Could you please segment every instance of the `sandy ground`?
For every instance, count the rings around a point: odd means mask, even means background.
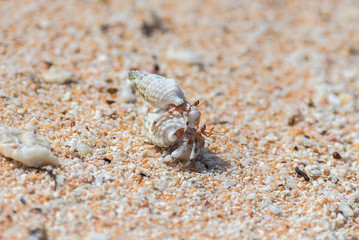
[[[35,132],[49,140],[53,154],[59,158],[61,166],[57,168],[48,167],[42,170],[31,169],[0,155],[0,236],[4,239],[159,239],[356,239],[359,234],[359,183],[359,115],[358,111],[359,81],[359,1],[282,1],[278,0],[258,1],[123,1],[99,0],[57,1],[53,0],[33,1],[2,0],[0,7],[0,126],[10,126]],[[202,112],[201,124],[215,127],[215,134],[209,138],[200,157],[187,169],[180,163],[165,164],[158,160],[162,150],[144,142],[141,133],[146,106],[138,93],[136,103],[126,103],[122,91],[129,70],[154,71],[157,63],[158,74],[176,79],[190,102],[200,99]],[[52,65],[72,74],[71,80],[63,84],[46,83],[44,75]],[[151,10],[160,17],[161,23],[150,15]]]

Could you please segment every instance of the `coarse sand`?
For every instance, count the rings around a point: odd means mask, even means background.
[[[356,239],[359,235],[359,111],[359,33],[359,0],[328,1],[272,0],[144,1],[124,0],[1,0],[0,5],[0,127],[11,127],[33,132],[48,139],[52,152],[60,161],[61,167],[29,168],[0,154],[0,239],[288,239]],[[203,152],[189,168],[181,162],[165,163],[158,160],[163,150],[145,142],[141,134],[147,106],[138,94],[136,99],[128,94],[128,72],[134,69],[156,73],[177,80],[189,103],[200,99],[201,123],[214,128],[215,134],[208,138]]]

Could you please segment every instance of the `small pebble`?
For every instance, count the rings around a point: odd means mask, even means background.
[[[81,156],[86,156],[84,155],[90,154],[90,155],[94,154],[95,150],[89,146],[83,143],[77,143],[76,145],[76,149]]]
[[[118,90],[117,88],[109,88],[108,87],[107,92],[111,94],[115,94],[119,91]]]
[[[37,135],[31,132],[11,127],[2,127],[0,130],[0,153],[7,157],[15,160],[29,167],[41,167],[45,165],[51,165],[55,167],[59,165],[59,160],[51,152],[49,143],[46,138],[40,135]]]
[[[28,240],[48,240],[48,235],[45,229],[41,228],[34,228],[36,229],[31,229],[28,234],[27,239]]]
[[[330,170],[329,169],[325,169],[323,172],[323,173],[325,176],[329,176],[330,174]]]
[[[303,146],[306,147],[311,147],[315,146],[315,142],[313,140],[309,139],[309,136],[305,136],[307,135],[303,136],[297,136],[295,139],[297,144],[298,142],[298,144]]]
[[[342,158],[340,154],[337,152],[333,152],[333,154],[332,154],[334,159],[341,159]]]
[[[120,96],[121,101],[125,103],[132,103],[136,102],[136,97],[132,88],[130,84],[131,83],[126,82],[126,83],[122,85]]]
[[[339,206],[339,211],[341,211],[345,217],[352,217],[354,216],[354,212],[352,208],[348,205],[345,203],[340,203]]]
[[[71,72],[66,71],[60,67],[52,66],[47,72],[42,75],[43,77],[44,82],[48,83],[52,83],[61,84],[65,83],[71,79],[73,75]]]
[[[313,178],[318,178],[322,173],[322,172],[319,166],[317,165],[309,165],[305,167],[306,170],[309,176],[311,176]]]
[[[167,59],[181,62],[191,64],[197,64],[201,63],[201,61],[200,57],[197,53],[192,50],[188,49],[175,49],[171,48],[167,50]]]
[[[165,30],[162,25],[162,21],[160,15],[159,17],[158,13],[153,10],[151,10],[150,13],[150,21],[146,21],[142,23],[141,27],[141,31],[145,36],[149,37],[156,31],[163,31]]]
[[[280,206],[274,204],[270,204],[268,207],[269,211],[273,213],[273,214],[278,216],[282,214],[283,210],[282,209]]]

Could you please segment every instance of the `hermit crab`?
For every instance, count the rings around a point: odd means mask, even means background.
[[[200,101],[197,101],[192,104],[185,100],[184,94],[174,79],[169,79],[158,75],[140,71],[129,71],[129,79],[144,99],[153,106],[160,109],[156,112],[148,113],[144,120],[144,127],[142,133],[147,140],[149,142],[162,148],[165,148],[171,152],[162,159],[166,162],[177,160],[186,160],[188,165],[200,154],[205,142],[204,136],[208,136],[212,135],[212,128],[209,132],[205,132],[206,126],[199,127],[201,114],[198,107]]]
[[[184,117],[170,114],[160,122],[156,128],[152,127],[156,119],[165,112],[161,110],[155,113],[149,113],[144,120],[144,128],[142,133],[148,142],[163,148],[169,148],[173,151],[162,159],[166,162],[177,160],[187,160],[185,166],[188,166],[199,154],[204,146],[205,141],[204,136],[211,136],[213,128],[208,132],[206,132],[206,124],[197,129],[192,127],[184,127],[189,124]]]
[[[199,105],[199,101],[197,101],[193,104],[191,104],[185,100],[184,94],[174,79],[169,79],[159,75],[153,74],[148,73],[143,71],[129,71],[129,78],[132,83],[138,91],[143,98],[154,107],[168,111],[157,117],[152,127],[156,128],[159,122],[167,117],[172,114],[181,114],[186,120],[190,125],[198,125],[200,120],[201,114],[197,106]]]

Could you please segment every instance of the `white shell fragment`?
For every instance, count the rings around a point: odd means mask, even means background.
[[[60,67],[52,66],[49,70],[42,75],[44,82],[51,83],[62,84],[70,80],[72,80],[71,79],[73,75],[71,72],[66,71]]]
[[[130,83],[125,82],[127,83],[123,84],[121,89],[120,96],[121,101],[127,103],[132,103],[136,102],[136,97],[134,93],[130,84]]]
[[[341,211],[345,217],[352,217],[354,216],[354,212],[353,210],[348,204],[344,203],[340,203],[338,207],[339,211]]]
[[[25,165],[31,167],[40,167],[45,165],[49,165],[58,166],[58,160],[47,148],[40,146],[31,146],[19,144],[0,144],[0,151],[4,156],[15,160],[20,162]]]
[[[0,127],[0,144],[14,144],[35,145],[39,145],[44,147],[50,149],[50,146],[46,138],[40,135],[37,135],[29,131],[24,131],[26,130],[19,129],[12,127]]]
[[[46,138],[42,136],[34,134],[34,133],[18,129],[11,127],[2,127],[0,130],[0,153],[7,157],[17,161],[29,167],[41,167],[45,165],[51,165],[55,167],[59,165],[59,160],[52,154],[50,150],[50,146]]]
[[[151,74],[146,72],[140,71],[129,71],[129,78],[132,83],[145,100],[153,106],[162,109],[169,109],[172,105],[177,106],[185,102],[184,94],[174,79],[169,79],[155,74]]]

